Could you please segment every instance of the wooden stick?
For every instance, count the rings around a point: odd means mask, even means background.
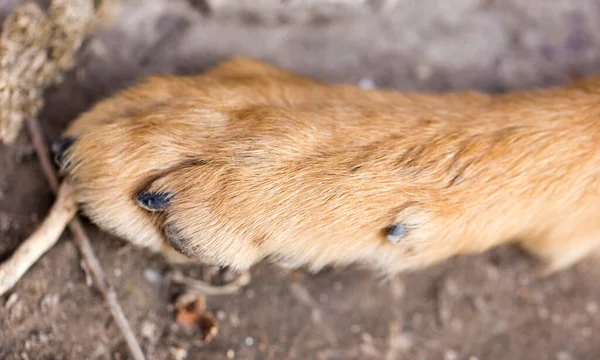
[[[116,323],[123,335],[128,346],[133,359],[138,360],[144,360],[145,357],[126,317],[117,299],[116,293],[107,280],[81,223],[75,214],[68,226],[73,234],[82,256],[92,276],[96,286],[105,299]],[[42,132],[38,122],[35,118],[26,118],[26,124],[33,144],[41,164],[43,171],[51,189],[56,192],[59,186],[58,178],[52,164],[48,148],[43,138]]]
[[[243,287],[250,283],[251,277],[250,273],[246,271],[239,275],[236,279],[229,283],[218,286],[199,280],[194,279],[184,276],[181,272],[175,271],[169,275],[169,278],[172,282],[184,285],[189,288],[204,295],[211,296],[233,294],[238,292]]]
[[[9,259],[0,265],[0,297],[14,286],[31,266],[58,241],[68,223],[73,217],[77,210],[77,206],[71,195],[71,188],[66,184],[60,188],[57,198],[48,215],[32,235],[26,240],[20,246]]]

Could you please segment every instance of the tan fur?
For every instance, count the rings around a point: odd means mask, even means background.
[[[74,122],[64,135],[78,138],[67,154],[66,176],[76,185],[77,198],[87,215],[102,228],[136,244],[174,255],[164,230],[185,245],[182,252],[194,259],[244,269],[265,258],[293,267],[306,265],[313,270],[329,264],[363,263],[389,273],[428,266],[454,255],[480,252],[514,240],[549,262],[549,269],[556,270],[569,266],[600,246],[600,78],[593,78],[560,88],[527,91],[494,96],[470,92],[442,94],[401,93],[383,90],[363,90],[353,86],[324,84],[247,59],[233,59],[197,77],[153,77],[102,102]],[[141,208],[132,199],[143,188],[175,194],[166,210],[154,213]],[[408,235],[395,245],[386,240],[386,229],[397,222],[408,226]]]

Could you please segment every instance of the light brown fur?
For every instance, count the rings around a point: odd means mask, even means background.
[[[517,242],[548,262],[550,271],[567,267],[600,247],[600,78],[595,77],[564,87],[494,95],[466,92],[443,94],[401,93],[383,90],[363,90],[354,86],[325,84],[247,59],[233,59],[197,77],[153,77],[100,103],[73,123],[64,135],[78,139],[66,152],[65,172],[85,213],[99,226],[135,244],[181,257],[171,246],[165,231],[181,252],[194,259],[244,269],[265,258],[293,267],[305,265],[314,270],[330,264],[362,263],[391,274],[402,270],[422,268],[459,254],[478,253],[504,243]],[[151,212],[138,206],[133,198],[143,189],[174,194],[166,210]],[[386,241],[386,229],[397,222],[406,225],[409,233],[396,245]]]

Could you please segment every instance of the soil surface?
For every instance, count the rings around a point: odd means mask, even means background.
[[[158,257],[101,232],[91,224],[86,224],[93,246],[149,359],[488,359],[600,359],[600,266],[590,261],[545,280],[535,276],[538,263],[515,248],[504,247],[479,256],[456,258],[429,269],[381,281],[369,272],[354,268],[326,270],[312,275],[302,271],[286,272],[263,263],[252,271],[252,283],[236,295],[207,297],[207,306],[220,323],[219,333],[210,343],[201,345],[198,334],[188,334],[178,326],[168,305],[176,291],[163,276],[172,267]],[[276,12],[258,12],[217,1],[196,2],[195,7],[184,1],[131,1],[118,8],[116,22],[94,34],[82,47],[77,66],[60,85],[47,90],[45,108],[40,117],[48,141],[56,140],[68,123],[98,100],[152,73],[195,74],[232,55],[249,55],[319,79],[408,90],[437,91],[469,88],[487,91],[502,91],[561,83],[589,73],[600,73],[600,2],[590,0],[548,1],[540,0],[352,1],[354,8],[342,13],[296,12],[282,5]],[[25,276],[10,293],[0,299],[0,359],[129,359],[127,348],[100,294],[87,284],[80,256],[68,232]],[[27,135],[24,131],[14,146],[0,146],[0,260],[5,259],[30,234],[47,212],[53,199]],[[9,0],[0,7],[0,15],[6,14],[19,0]],[[202,266],[182,269],[190,274],[201,278]]]

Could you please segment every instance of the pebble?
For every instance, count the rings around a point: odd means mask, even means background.
[[[246,337],[245,340],[245,344],[248,346],[253,346],[254,344],[254,339],[251,337]]]
[[[407,351],[413,347],[414,343],[414,337],[411,333],[407,332],[404,332],[400,334],[396,340],[397,341],[396,346],[400,349],[404,351]]]
[[[447,350],[444,355],[444,360],[458,360],[458,353],[454,350]]]
[[[180,346],[176,348],[172,347],[171,346],[170,351],[172,355],[175,360],[183,360],[187,358],[188,353],[186,349]]]
[[[143,277],[149,284],[156,285],[160,284],[163,280],[163,276],[160,272],[155,269],[151,268],[145,268],[142,273]]]
[[[573,360],[573,357],[568,353],[564,351],[561,351],[556,354],[556,359],[559,360]]]
[[[140,330],[142,337],[146,338],[147,339],[152,339],[156,333],[156,331],[157,325],[152,322],[148,320],[144,320],[141,325],[141,330]]]
[[[234,350],[230,349],[229,349],[226,354],[227,358],[229,359],[233,359],[235,357],[235,353]]]
[[[19,298],[17,293],[12,293],[8,298],[5,304],[5,308],[8,309],[17,302]]]
[[[49,340],[48,336],[44,333],[40,333],[38,337],[39,337],[39,341],[43,344],[48,344]]]
[[[360,88],[365,89],[372,89],[376,88],[376,84],[374,80],[372,78],[368,77],[364,77],[360,79],[357,84]]]
[[[10,313],[10,319],[13,321],[18,321],[22,319],[24,315],[25,309],[24,303],[20,301],[13,304]]]
[[[98,345],[94,351],[90,353],[89,359],[110,359],[110,351],[108,347],[103,344],[98,344]]]

